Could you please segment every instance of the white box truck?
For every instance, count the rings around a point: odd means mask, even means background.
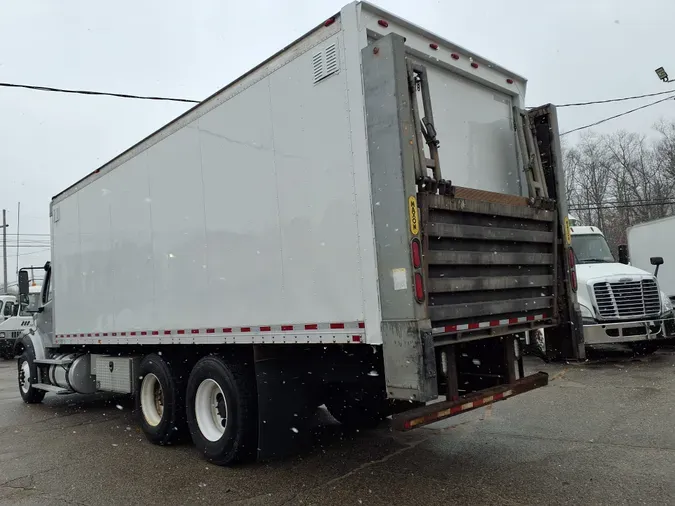
[[[515,340],[524,331],[546,328],[556,351],[572,358],[582,353],[564,222],[566,208],[555,110],[551,105],[522,113],[526,80],[489,61],[371,5],[354,2],[285,49],[53,198],[51,205],[52,262],[47,264],[36,331],[20,342],[19,388],[26,403],[40,402],[46,392],[121,392],[135,395],[141,427],[150,441],[165,445],[186,432],[208,460],[220,464],[287,454],[302,440],[309,415],[323,403],[341,423],[363,428],[393,414],[393,425],[404,431],[545,385],[546,373],[525,376]],[[530,151],[521,153],[514,125],[523,121]],[[527,177],[536,161],[546,179]]]
[[[668,217],[632,226],[627,231],[628,254],[631,265],[646,271],[655,272],[655,264],[660,257],[663,261],[663,265],[658,267],[658,279],[661,289],[671,300],[675,300],[675,216]]]

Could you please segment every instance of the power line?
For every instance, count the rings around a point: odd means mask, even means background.
[[[669,94],[673,93],[673,90],[664,91],[640,95],[608,99],[574,103],[558,104],[554,104],[558,108],[569,107],[584,106],[617,102],[639,99]]]
[[[144,100],[177,102],[198,104],[201,101],[180,98],[153,96],[148,96],[97,91],[87,90],[79,90],[40,86],[21,84],[0,82],[0,87],[17,88],[48,92],[53,92],[71,94],[102,96],[107,96],[120,98]]]
[[[611,204],[591,205],[585,206],[569,206],[568,209],[574,211],[603,210],[620,209],[624,208],[643,207],[662,206],[675,205],[675,200],[671,200],[666,202],[647,202],[643,203]]]
[[[608,117],[590,124],[586,125],[564,132],[559,135],[563,136],[575,132],[589,128],[593,127],[606,122],[632,113],[672,99],[675,97],[669,95],[668,97],[661,99],[639,107],[629,110],[619,114]],[[675,91],[670,91],[671,94],[675,94]]]

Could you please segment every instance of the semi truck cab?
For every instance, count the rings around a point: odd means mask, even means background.
[[[656,348],[656,341],[667,336],[674,323],[672,301],[660,290],[656,276],[641,269],[617,262],[613,255],[601,230],[593,226],[580,226],[574,225],[570,229],[575,260],[578,285],[577,295],[582,317],[584,339],[585,345],[627,344],[634,348],[652,351]]]

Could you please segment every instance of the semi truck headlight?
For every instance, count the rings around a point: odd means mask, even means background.
[[[662,305],[663,309],[663,312],[669,312],[673,310],[673,304],[669,297],[663,292],[660,292]],[[1,332],[0,335],[2,334]]]
[[[595,318],[593,313],[589,308],[585,306],[580,304],[581,314],[582,318],[587,319],[593,319]]]

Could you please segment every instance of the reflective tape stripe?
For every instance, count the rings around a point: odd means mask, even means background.
[[[500,327],[529,322],[545,320],[550,317],[544,314],[538,315],[528,315],[528,316],[481,322],[477,322],[465,324],[449,325],[442,327],[433,328],[431,333],[435,334],[452,333],[470,330],[475,330],[485,328],[489,328]]]

